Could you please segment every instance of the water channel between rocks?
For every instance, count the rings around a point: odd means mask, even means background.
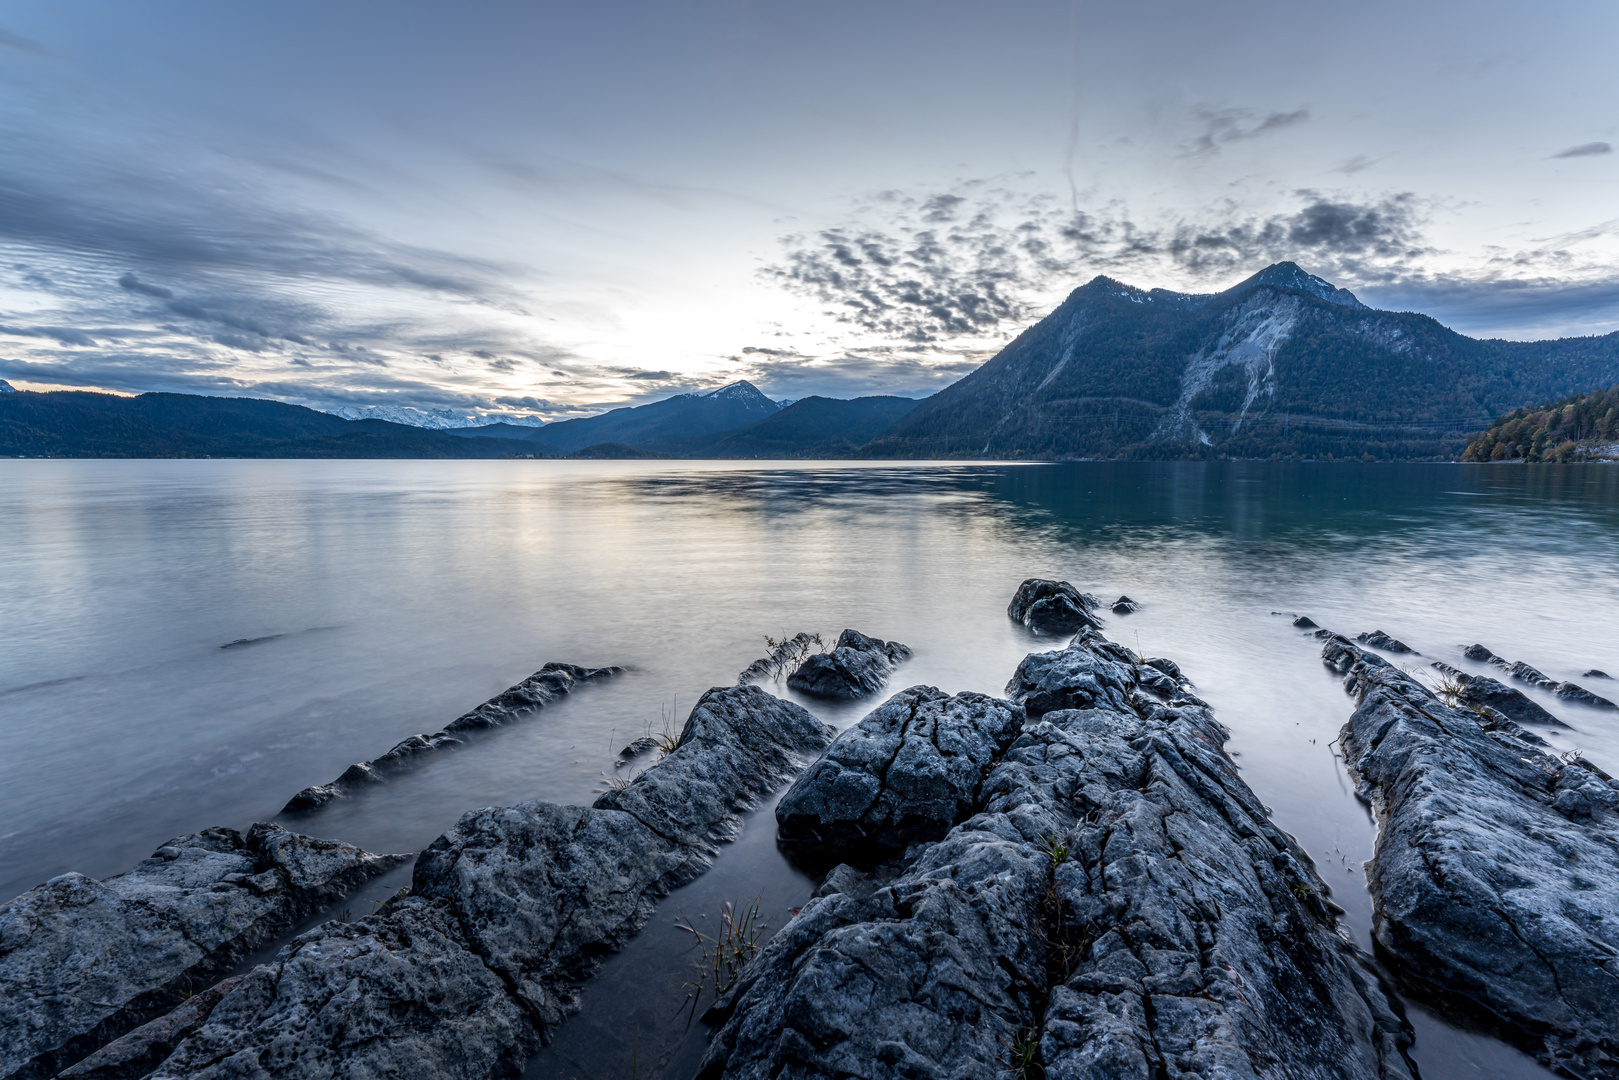
[[[706,688],[731,682],[773,634],[854,628],[909,644],[917,654],[890,683],[1000,693],[1020,657],[1043,644],[1005,619],[1006,600],[1025,576],[1058,576],[1109,599],[1127,592],[1142,610],[1107,618],[1107,635],[1137,650],[1176,659],[1233,734],[1229,748],[1255,792],[1316,861],[1358,942],[1369,945],[1370,907],[1362,875],[1375,830],[1349,785],[1333,741],[1352,706],[1311,639],[1272,611],[1302,612],[1340,632],[1385,630],[1424,654],[1395,660],[1493,670],[1459,657],[1472,642],[1613,697],[1582,671],[1619,668],[1619,468],[1211,464],[1087,464],[1036,466],[485,462],[26,462],[0,466],[0,720],[0,885],[8,897],[69,868],[102,877],[126,868],[175,833],[273,818],[291,793],[447,721],[553,659],[630,670],[377,788],[286,824],[381,851],[418,851],[471,808],[534,799],[585,803],[607,782],[619,746],[680,719]],[[689,1077],[707,1032],[680,1012],[697,961],[678,916],[714,922],[724,901],[759,903],[771,931],[808,898],[814,883],[778,854],[769,806],[755,812],[709,873],[664,901],[644,931],[583,989],[584,1008],[526,1068],[529,1078]],[[1547,1076],[1528,1058],[1485,1035],[1463,1031],[1408,1001],[1424,1077]],[[1619,717],[1527,691],[1572,726],[1541,734],[1611,770],[1619,766]],[[377,881],[346,904],[356,917],[408,880],[408,868]],[[835,707],[804,701],[821,719],[845,728],[876,703]]]

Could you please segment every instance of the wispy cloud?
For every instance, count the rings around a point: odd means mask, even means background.
[[[1202,107],[1194,111],[1195,121],[1201,129],[1184,147],[1183,156],[1195,157],[1217,154],[1224,145],[1254,139],[1309,121],[1310,114],[1306,107],[1287,112],[1273,112],[1263,115],[1248,109],[1217,109]]]
[[[1574,146],[1552,155],[1551,159],[1562,159],[1605,155],[1613,153],[1613,147],[1608,142],[1598,141]]]

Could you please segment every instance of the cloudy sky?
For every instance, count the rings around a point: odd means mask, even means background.
[[[1332,5],[1256,0],[893,2],[425,3],[9,0],[0,14],[0,375],[16,384],[265,396],[321,407],[386,404],[556,418],[746,377],[776,397],[931,392],[971,369],[1090,276],[1204,292],[1224,287],[1271,262],[1290,258],[1382,307],[1425,311],[1470,335],[1535,338],[1619,330],[1619,66],[1612,62],[1619,6],[1591,0],[1545,5],[1417,0]]]

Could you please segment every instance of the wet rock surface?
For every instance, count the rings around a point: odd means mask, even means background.
[[[1299,615],[1293,619],[1291,625],[1297,628],[1304,629],[1318,629],[1319,625],[1307,616]]]
[[[1037,578],[1025,580],[1017,590],[1008,608],[1008,616],[1037,634],[1058,635],[1074,633],[1086,628],[1100,629],[1101,623],[1092,613],[1101,605],[1097,597],[1081,593],[1068,582]]]
[[[1464,649],[1464,655],[1473,660],[1492,664],[1506,670],[1513,679],[1550,691],[1560,699],[1574,701],[1594,708],[1619,709],[1619,705],[1572,682],[1554,680],[1537,669],[1522,661],[1510,662],[1480,644],[1474,644]],[[1582,677],[1608,677],[1599,671],[1594,672],[1588,671]],[[1548,722],[1542,720],[1529,722]]]
[[[245,836],[233,829],[215,828],[171,840],[129,871],[100,881],[76,873],[64,874],[23,894],[0,909],[0,1078],[47,1077],[172,1007],[305,916],[409,856],[377,856],[347,844],[291,833],[274,824],[257,824]]]
[[[917,841],[937,840],[972,812],[983,777],[1021,730],[1024,711],[1013,703],[970,692],[952,696],[932,687],[917,686],[898,693],[836,739],[822,758],[795,780],[776,808],[780,838],[798,845],[878,860]]]
[[[1126,595],[1122,595],[1110,605],[1110,610],[1117,614],[1128,614],[1137,612],[1140,606],[1138,602],[1134,601]]]
[[[1127,710],[1129,696],[1136,683],[1134,657],[1128,650],[1093,633],[1079,635],[1066,650],[1028,654],[1017,668],[1006,689],[1007,697],[1024,707],[1031,718],[1062,709],[1099,707]]]
[[[787,684],[790,688],[814,697],[845,700],[863,697],[880,690],[893,670],[913,654],[908,647],[900,643],[873,638],[846,628],[829,652],[810,654],[788,677]]]
[[[1577,1077],[1619,1077],[1619,843],[1619,785],[1589,763],[1556,754],[1464,708],[1450,707],[1415,680],[1339,638],[1328,643],[1322,658],[1345,676],[1358,706],[1339,736],[1359,792],[1374,806],[1380,828],[1369,880],[1375,905],[1374,940],[1411,991],[1473,1016],[1529,1049],[1551,1067]]]
[[[711,689],[692,711],[675,750],[623,787],[607,791],[589,808],[530,803],[471,812],[418,858],[410,894],[354,924],[328,923],[292,941],[273,962],[255,969],[214,1008],[206,1023],[185,1040],[154,1075],[167,1078],[390,1076],[480,1078],[509,1074],[576,1007],[578,984],[599,959],[641,928],[658,898],[706,870],[720,843],[738,834],[741,814],[827,747],[833,733],[802,708],[749,686]]]
[[[1582,673],[1581,677],[1611,680],[1612,676],[1599,669],[1590,669]]]
[[[1356,640],[1361,643],[1384,651],[1399,654],[1416,654],[1416,651],[1397,639],[1390,636],[1378,629],[1369,633],[1358,634]]]
[[[439,733],[412,735],[378,758],[352,765],[330,784],[307,786],[292,797],[281,813],[310,812],[369,785],[386,782],[389,777],[415,765],[420,757],[435,751],[464,744],[468,733],[503,726],[530,712],[538,710],[567,695],[580,684],[601,680],[622,672],[621,667],[590,668],[551,662],[528,678],[451,722]]]
[[[886,882],[835,869],[817,896],[768,944],[715,1014],[721,1021],[700,1075],[706,1079],[806,1077],[994,1078],[1011,1074],[1054,1077],[1408,1077],[1403,1048],[1410,1036],[1360,955],[1337,931],[1325,887],[1293,840],[1276,829],[1221,748],[1228,735],[1200,703],[1163,703],[1136,681],[1140,670],[1175,678],[1159,666],[1137,665],[1116,645],[1088,635],[1070,648],[1023,666],[1047,676],[1042,694],[1094,701],[1094,707],[1049,709],[1030,721],[985,778],[968,816]],[[1058,670],[1073,684],[1065,695],[1055,693]]]

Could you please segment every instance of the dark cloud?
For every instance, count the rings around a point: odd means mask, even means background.
[[[1604,155],[1613,153],[1613,148],[1610,143],[1598,141],[1571,147],[1553,155],[1552,159],[1559,159]]]
[[[677,377],[674,373],[664,370],[638,371],[627,375],[628,378],[636,380],[645,380],[664,381],[671,380]]]
[[[174,294],[170,289],[142,282],[132,273],[125,272],[118,280],[119,286],[127,291],[157,298],[172,298]]]
[[[500,358],[491,361],[488,365],[489,369],[504,372],[510,372],[516,370],[517,366],[516,362],[508,358]]]
[[[1003,336],[1051,304],[1051,297],[1097,274],[1147,276],[1148,284],[1167,271],[1212,282],[1277,261],[1299,259],[1317,271],[1383,281],[1429,251],[1421,233],[1427,205],[1407,193],[1361,202],[1312,191],[1295,191],[1296,210],[1263,216],[1244,215],[1232,207],[1214,207],[1197,217],[1138,222],[1119,206],[1076,212],[1049,198],[966,184],[946,202],[937,195],[903,198],[887,192],[854,208],[858,223],[783,238],[785,257],[762,273],[787,289],[817,300],[838,320],[889,341],[946,349],[952,342]],[[942,206],[948,206],[952,221],[937,222]]]
[[[1201,108],[1194,115],[1203,130],[1188,143],[1184,152],[1186,156],[1204,156],[1217,153],[1223,145],[1253,139],[1306,122],[1310,116],[1308,109],[1302,108],[1288,112],[1273,112],[1263,116],[1251,110]]]
[[[20,326],[0,324],[0,334],[32,338],[40,338],[54,340],[63,345],[86,346],[94,346],[97,342],[83,331],[71,327],[51,326]]]

